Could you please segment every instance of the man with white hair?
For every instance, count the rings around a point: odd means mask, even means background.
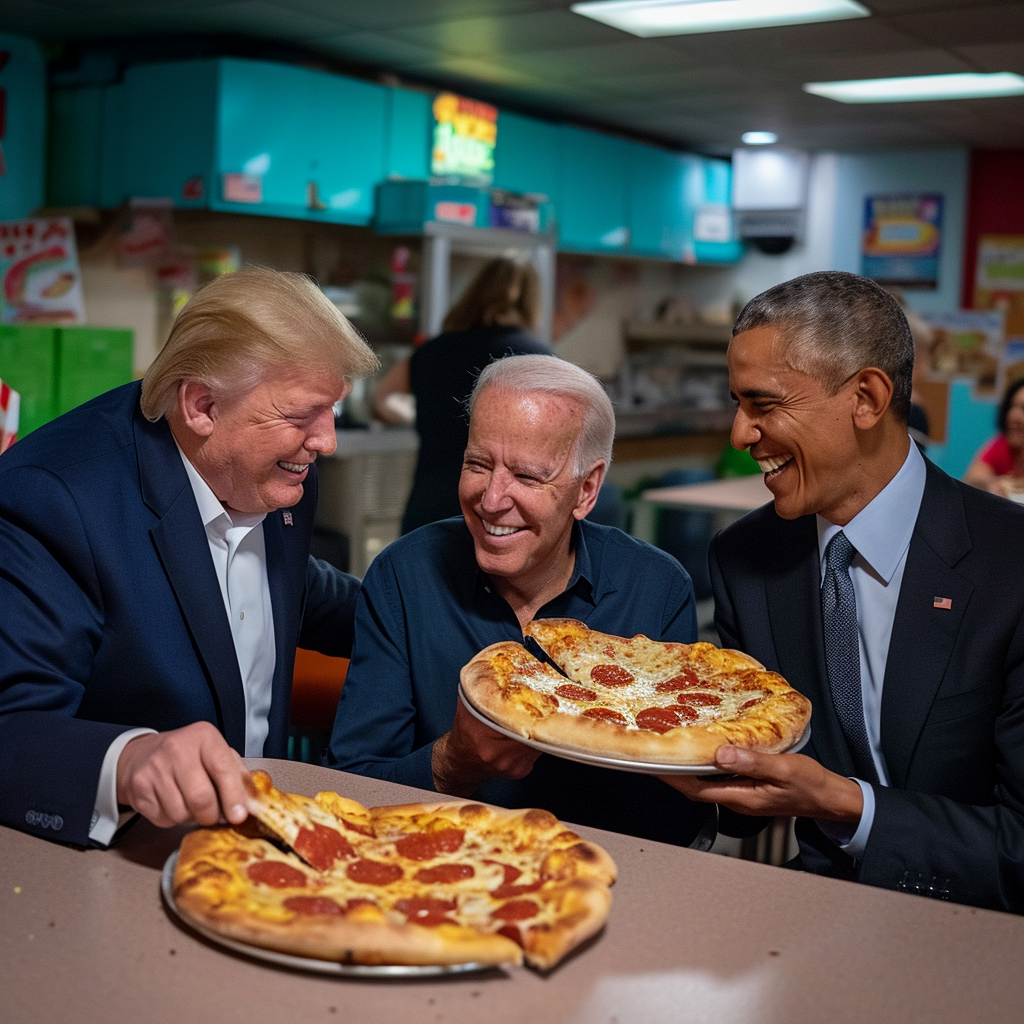
[[[357,607],[354,651],[326,760],[329,766],[459,796],[471,796],[509,807],[544,807],[564,820],[679,844],[709,846],[717,818],[713,808],[700,808],[650,777],[583,765],[546,755],[495,732],[465,711],[457,696],[460,669],[480,650],[500,640],[523,641],[522,627],[536,617],[568,617],[582,620],[598,631],[630,636],[641,632],[657,640],[691,642],[697,637],[692,584],[684,569],[670,556],[619,531],[587,522],[611,458],[615,414],[602,387],[589,373],[549,355],[523,355],[495,361],[482,372],[470,399],[470,432],[458,491],[463,516],[422,527],[385,549],[369,569]]]

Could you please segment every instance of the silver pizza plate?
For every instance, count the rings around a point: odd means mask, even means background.
[[[289,954],[244,943],[218,934],[190,917],[176,905],[173,892],[173,877],[179,851],[174,851],[165,862],[161,877],[161,892],[166,905],[173,915],[186,926],[216,945],[253,959],[297,970],[337,976],[379,980],[426,979],[501,969],[493,964],[465,963],[447,965],[371,965],[343,963]]]
[[[476,718],[498,733],[542,752],[591,766],[610,768],[641,774],[702,776],[732,774],[714,765],[684,765],[627,759],[577,750],[526,737],[495,722],[473,705],[460,684],[459,697],[466,709]],[[802,749],[809,740],[811,731],[809,724],[801,737],[783,752],[795,753]]]

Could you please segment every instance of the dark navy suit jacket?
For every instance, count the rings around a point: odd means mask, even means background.
[[[811,820],[797,822],[802,866],[816,872],[997,909],[1024,912],[1024,510],[1010,502],[959,483],[928,463],[925,492],[909,549],[887,659],[881,707],[881,742],[891,786],[875,786],[876,814],[863,858],[856,862],[828,840]],[[711,557],[717,624],[724,645],[743,649],[783,676],[812,701],[812,737],[805,752],[839,775],[855,776],[854,763],[828,689],[822,634],[818,541],[814,515],[786,522],[768,504],[722,532],[713,543]]]
[[[193,491],[166,421],[148,423],[139,410],[138,382],[107,393],[16,442],[0,459],[0,822],[53,839],[86,844],[102,760],[111,741],[128,727],[149,726],[161,732],[203,720],[216,724],[233,748],[244,753],[245,713],[243,689],[226,611]],[[297,644],[340,656],[350,651],[358,581],[308,556],[317,492],[312,471],[300,502],[290,510],[290,526],[280,510],[264,519],[264,535],[277,655],[265,756],[285,757],[293,661]]]

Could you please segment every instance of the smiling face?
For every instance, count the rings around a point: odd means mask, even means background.
[[[580,404],[545,392],[519,396],[497,387],[487,387],[475,399],[459,488],[460,506],[474,541],[476,560],[483,571],[510,586],[520,594],[539,596],[551,588],[564,589],[573,568],[570,539],[573,522],[586,516],[595,502],[605,466],[600,459],[581,480],[574,475],[575,448],[584,416]]]
[[[179,439],[185,452],[221,502],[230,510],[250,514],[265,513],[296,504],[301,498],[309,467],[318,454],[331,454],[337,447],[332,407],[350,387],[344,379],[329,371],[319,374],[284,376],[260,384],[243,396],[226,401],[209,394],[195,399],[197,410],[188,425],[202,438],[189,447]],[[190,381],[182,388],[196,387],[202,390],[203,386]]]
[[[865,496],[874,486],[867,473],[854,424],[856,398],[854,382],[848,382],[834,395],[830,395],[816,378],[792,368],[785,359],[785,346],[776,327],[762,327],[740,333],[732,339],[728,352],[730,390],[739,404],[730,436],[734,448],[749,448],[764,474],[764,481],[774,496],[776,512],[785,520],[816,512],[842,526],[866,503]]]

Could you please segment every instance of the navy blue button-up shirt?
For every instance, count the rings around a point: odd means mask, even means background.
[[[452,728],[460,669],[484,647],[502,640],[524,641],[515,613],[476,564],[471,535],[461,519],[444,520],[413,532],[386,548],[371,565],[357,606],[355,647],[325,762],[328,766],[432,790],[431,758],[433,742]],[[574,569],[566,590],[539,610],[536,617],[576,617],[598,631],[627,636],[643,633],[653,639],[689,643],[697,639],[693,587],[686,572],[673,557],[617,530],[582,521],[573,526]],[[712,809],[695,805],[654,777],[588,766],[543,754],[526,779],[493,779],[481,785],[474,797],[506,807],[544,807],[563,820],[683,845],[690,843]]]

